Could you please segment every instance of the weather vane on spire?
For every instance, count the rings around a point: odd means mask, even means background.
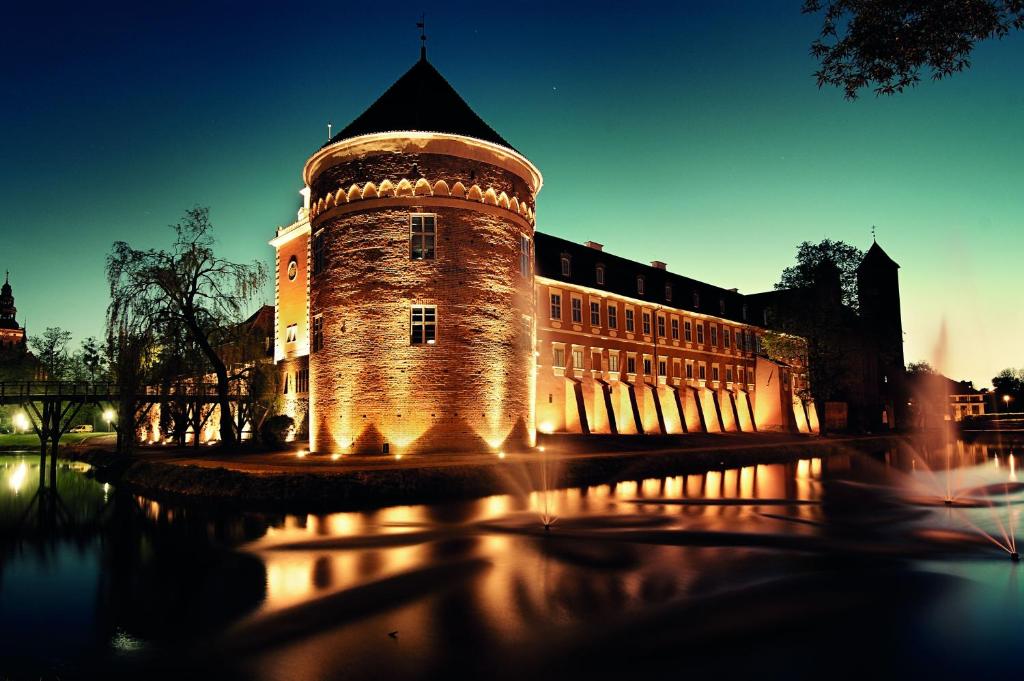
[[[420,30],[421,52],[420,50],[422,60],[426,60],[426,42],[427,38],[425,34],[425,14],[421,14],[420,22],[419,20],[416,25]]]

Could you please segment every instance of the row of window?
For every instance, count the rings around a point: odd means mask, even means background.
[[[673,366],[673,377],[704,381],[708,380],[708,367],[707,362],[664,357],[658,357],[657,376],[668,377],[669,360]],[[726,383],[736,382],[754,384],[754,369],[749,367],[726,365],[723,370]],[[563,345],[552,344],[552,365],[556,368],[566,369],[566,352]],[[585,368],[585,348],[578,346],[571,346],[571,368],[581,370]],[[607,371],[616,373],[621,371],[620,359],[623,351],[611,350],[607,354]],[[637,353],[626,352],[624,369],[627,374],[637,374]],[[590,368],[595,371],[602,371],[602,362],[603,354],[601,350],[592,350]],[[653,358],[649,356],[642,356],[642,375],[653,376]],[[720,365],[714,362],[711,366],[711,381],[717,382],[721,380]]]
[[[720,338],[718,324],[709,324],[708,329],[711,347],[718,347],[720,339],[722,348],[731,349],[734,344],[737,350],[755,349],[757,337],[752,331],[723,326]],[[673,316],[670,320],[664,315],[659,314],[656,321],[657,325],[658,337],[680,341],[680,320]],[[696,330],[696,343],[703,345],[705,341],[705,321],[684,319],[682,331],[684,342],[692,343]],[[573,296],[570,303],[570,321],[575,324],[583,324],[583,298]],[[557,293],[550,293],[550,316],[552,320],[562,321],[562,295]],[[608,302],[606,308],[607,329],[618,330],[618,303]],[[602,325],[600,302],[589,301],[589,320],[591,326],[597,327]],[[633,308],[627,306],[624,311],[624,330],[628,333],[635,333],[635,313]],[[651,336],[652,313],[642,309],[641,315],[642,335]],[[669,323],[670,332],[666,331]]]
[[[571,255],[564,252],[561,256],[561,274],[565,277],[572,277]],[[596,285],[605,286],[605,266],[599,263],[595,267],[594,278]],[[644,275],[635,276],[636,291],[637,295],[642,296],[646,294],[646,279]],[[664,297],[666,302],[673,302],[673,285],[667,282],[664,286]],[[692,308],[696,310],[700,308],[701,301],[699,292],[692,291]],[[719,314],[726,315],[726,302],[724,298],[719,298]],[[747,320],[748,306],[744,303],[742,307],[742,320]]]
[[[437,215],[428,213],[410,213],[409,218],[409,239],[410,259],[415,260],[434,260],[436,255],[437,223]],[[311,274],[315,276],[325,270],[327,265],[323,229],[313,235],[312,244],[312,269]],[[520,272],[525,278],[532,275],[532,240],[527,235],[521,235],[520,246]],[[295,279],[289,274],[290,279]]]

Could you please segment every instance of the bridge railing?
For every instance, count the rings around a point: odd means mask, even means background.
[[[32,400],[46,398],[87,398],[99,400],[117,400],[122,392],[118,384],[110,382],[72,381],[18,381],[16,382],[0,382],[0,400]],[[161,386],[144,386],[135,392],[139,398],[176,396],[187,397],[213,397],[217,395],[217,383],[185,381]],[[236,399],[247,394],[237,383],[230,386],[228,397]]]

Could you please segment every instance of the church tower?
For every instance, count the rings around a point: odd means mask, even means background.
[[[874,241],[857,270],[858,295],[866,362],[865,369],[866,404],[875,404],[874,413],[867,415],[867,425],[874,428],[883,425],[893,428],[902,411],[899,407],[905,402],[901,396],[905,367],[898,270],[900,266]]]
[[[304,169],[307,227],[292,231],[308,241],[308,317],[310,446],[313,453],[370,453],[399,455],[435,451],[479,451],[522,448],[534,444],[534,356],[533,245],[536,197],[543,180],[537,168],[482,120],[421,52],[421,58],[371,106],[309,158]],[[304,265],[307,247],[292,245],[293,273]],[[279,256],[288,246],[290,232],[274,240]],[[290,276],[283,265],[278,268],[278,278]]]
[[[25,330],[17,324],[16,317],[17,310],[9,279],[9,273],[6,274],[4,283],[0,289],[0,351],[7,351],[24,349],[26,340]]]

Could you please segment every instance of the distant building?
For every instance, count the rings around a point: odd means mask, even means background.
[[[829,327],[835,347],[829,349],[834,357],[838,394],[832,396],[824,414],[830,428],[882,431],[896,428],[906,416],[907,391],[903,381],[905,373],[898,266],[877,242],[873,242],[856,271],[858,304],[856,310],[843,304],[840,271],[833,263],[822,263],[815,274],[813,287],[805,289],[776,290],[749,296],[750,302],[762,312],[765,325],[773,329],[784,328],[787,320],[800,319]]]
[[[6,274],[4,283],[0,289],[0,354],[12,354],[26,351],[26,331],[16,320],[17,309],[9,280],[9,273]]]
[[[538,432],[635,434],[771,430],[817,430],[815,408],[798,397],[806,383],[805,368],[772,362],[757,352],[764,330],[752,305],[740,293],[670,273],[664,263],[641,264],[610,254],[593,242],[582,245],[536,231],[536,197],[543,183],[539,170],[471,109],[424,55],[365,112],[310,157],[304,168],[303,205],[294,224],[279,229],[271,242],[276,252],[274,356],[293,418],[308,413],[312,452],[406,453],[528,447]]]

